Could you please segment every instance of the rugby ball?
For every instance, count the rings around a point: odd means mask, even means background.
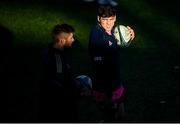
[[[126,26],[122,25],[117,25],[114,29],[114,30],[113,34],[116,40],[117,40],[117,44],[120,46],[129,46],[131,40],[131,36],[130,35],[128,32],[128,28]]]
[[[75,80],[77,84],[79,91],[80,89],[80,94],[83,95],[87,96],[90,95],[91,95],[92,87],[92,81],[90,77],[86,75],[80,75],[76,77]]]

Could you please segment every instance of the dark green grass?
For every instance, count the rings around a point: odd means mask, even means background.
[[[122,59],[122,74],[126,90],[125,103],[126,115],[122,121],[123,122],[179,122],[180,108],[179,92],[180,88],[179,81],[179,66],[180,61],[179,56],[180,50],[179,23],[178,18],[174,13],[174,16],[169,13],[176,11],[177,7],[175,3],[170,3],[168,7],[166,1],[158,6],[151,0],[146,1],[140,0],[131,1],[125,0],[119,1],[117,23],[120,24],[129,25],[136,31],[136,37],[130,47],[128,48],[121,49]],[[38,101],[39,83],[42,79],[41,51],[51,40],[50,31],[55,24],[64,22],[72,24],[76,30],[76,43],[72,50],[72,67],[74,76],[81,74],[86,74],[91,76],[91,68],[87,48],[88,35],[91,27],[96,23],[96,15],[97,3],[84,3],[80,1],[75,1],[71,0],[67,1],[60,1],[56,0],[48,1],[35,1],[31,0],[25,1],[21,0],[17,2],[0,2],[0,25],[7,29],[13,34],[11,40],[14,46],[13,52],[9,54],[12,56],[4,65],[8,65],[10,72],[9,78],[10,82],[8,89],[9,94],[8,97],[8,122],[37,122],[38,118]],[[86,98],[82,98],[79,104],[80,116],[79,122],[98,122],[101,118],[101,114],[97,109],[93,100]],[[7,41],[3,39],[2,41]]]

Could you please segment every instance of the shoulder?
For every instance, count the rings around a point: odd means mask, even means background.
[[[92,38],[95,39],[93,38],[97,39],[103,37],[103,36],[105,33],[102,27],[98,24],[94,26],[91,30],[90,34],[90,38]]]
[[[101,32],[102,33],[103,32],[103,28],[98,24],[96,25],[93,27],[92,26],[91,32]]]

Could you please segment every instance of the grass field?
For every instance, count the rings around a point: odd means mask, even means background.
[[[8,83],[8,115],[1,122],[38,122],[38,101],[39,83],[42,79],[41,52],[44,47],[51,41],[50,31],[55,24],[65,22],[74,26],[76,30],[76,43],[72,50],[72,57],[73,73],[75,76],[81,74],[86,74],[91,76],[92,72],[91,71],[87,48],[88,35],[91,27],[96,23],[96,15],[97,3],[85,3],[78,0],[69,0],[65,1],[57,0],[29,0],[25,1],[21,0],[11,1],[0,1],[0,39],[1,43],[10,45],[10,47],[3,47],[1,44],[1,56],[8,61],[3,61],[1,65],[2,69],[1,73],[2,77],[6,79]],[[119,4],[117,8],[118,12],[117,24],[130,25],[135,31],[136,37],[130,47],[121,49],[122,57],[122,74],[126,91],[125,104],[126,114],[122,122],[180,122],[179,116],[180,114],[180,81],[179,77],[180,73],[180,59],[179,55],[180,51],[180,27],[178,11],[178,2],[172,1],[159,0],[158,2],[155,0],[118,0]],[[84,97],[79,104],[80,115],[79,122],[99,122],[101,115],[95,106],[93,100]],[[12,44],[13,48],[9,54],[9,52]],[[8,74],[9,78],[5,78]],[[9,58],[5,56],[12,56]]]

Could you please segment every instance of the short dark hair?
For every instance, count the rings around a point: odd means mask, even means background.
[[[75,30],[71,25],[64,23],[63,24],[59,24],[55,25],[52,31],[53,40],[55,40],[57,35],[59,35],[61,33],[74,33],[75,31]]]
[[[98,16],[103,17],[109,17],[117,15],[116,14],[116,10],[113,6],[109,5],[103,5],[99,7],[98,10]]]

